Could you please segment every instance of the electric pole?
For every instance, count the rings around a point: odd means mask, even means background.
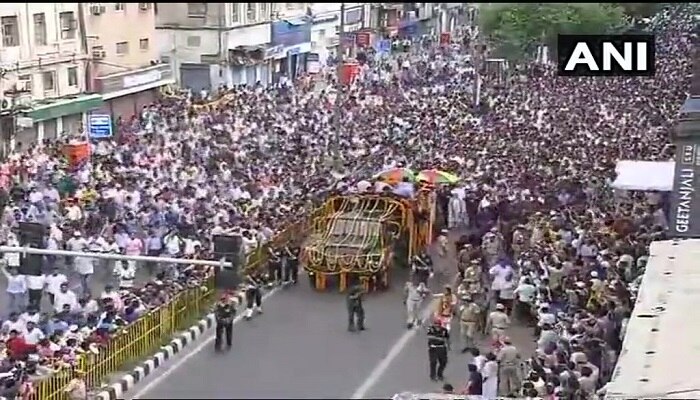
[[[339,167],[341,159],[340,153],[341,149],[340,145],[342,121],[343,117],[342,113],[342,109],[344,101],[345,88],[341,80],[341,76],[343,71],[345,55],[345,40],[344,36],[345,30],[345,3],[342,1],[340,9],[340,22],[338,31],[339,39],[339,45],[338,49],[336,77],[337,87],[334,109],[334,126],[333,151],[334,167]]]

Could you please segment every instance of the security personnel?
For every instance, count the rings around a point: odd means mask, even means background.
[[[417,284],[412,281],[407,281],[405,288],[405,293],[406,297],[404,303],[406,305],[407,323],[407,328],[411,329],[415,326],[421,324],[420,311],[420,306],[424,299],[430,292],[422,282]]]
[[[364,311],[362,299],[364,292],[363,288],[359,285],[354,285],[348,292],[347,298],[348,320],[348,330],[352,332],[356,330],[356,326],[361,331],[365,330],[364,321]]]
[[[233,322],[236,312],[234,301],[231,299],[229,294],[222,296],[220,300],[216,305],[215,310],[216,325],[215,332],[216,335],[215,340],[215,350],[220,352],[224,333],[225,332],[226,337],[226,343],[227,349],[230,349],[232,345],[232,334]]]
[[[270,247],[268,249],[270,257],[268,260],[268,272],[271,285],[275,285],[282,281],[282,269],[283,261],[282,252],[277,249]]]
[[[428,255],[417,255],[413,257],[412,265],[412,269],[415,275],[418,282],[427,285],[430,275],[432,271],[432,263]]]
[[[260,314],[262,314],[262,305],[261,307],[262,296],[261,289],[263,285],[262,279],[254,273],[247,275],[245,285],[246,309],[245,320],[249,320],[253,317],[254,309]]]
[[[470,295],[467,294],[462,296],[462,305],[459,311],[460,335],[464,346],[461,353],[465,353],[475,347],[475,337],[479,323],[480,318],[481,308],[475,303]]]
[[[435,320],[432,325],[428,330],[429,361],[430,377],[431,380],[443,380],[444,378],[443,374],[448,361],[449,339],[449,333],[445,327],[441,324],[439,320]]]
[[[458,270],[460,278],[463,279],[464,277],[465,269],[469,266],[472,253],[471,244],[467,243],[463,245],[463,248],[459,251],[458,258]]]
[[[285,260],[284,271],[284,283],[287,284],[292,283],[296,285],[298,281],[299,254],[298,247],[291,248],[287,245],[284,250],[286,254]]]

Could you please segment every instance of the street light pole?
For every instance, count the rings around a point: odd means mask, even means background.
[[[342,125],[342,109],[344,101],[344,96],[345,88],[340,79],[342,74],[343,68],[345,47],[344,44],[345,22],[345,3],[343,1],[340,8],[340,21],[338,33],[339,37],[339,51],[337,57],[337,63],[338,63],[336,72],[337,88],[334,109],[334,131],[333,147],[334,167],[338,167],[341,159],[340,152],[340,142],[341,136],[340,132]]]

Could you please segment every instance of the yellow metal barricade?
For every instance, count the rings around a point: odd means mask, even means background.
[[[122,371],[126,372],[142,360],[153,354],[162,346],[171,340],[175,333],[188,328],[210,310],[215,301],[214,275],[208,278],[203,286],[188,289],[178,294],[167,304],[151,311],[119,332],[114,333],[107,345],[96,354],[90,353],[82,355],[73,369],[64,369],[45,379],[40,379],[35,382],[36,393],[33,400],[63,400],[67,397],[63,390],[75,375],[75,371],[84,371],[88,388],[99,388],[108,375]]]

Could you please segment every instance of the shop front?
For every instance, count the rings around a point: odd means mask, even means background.
[[[121,117],[124,121],[139,114],[144,106],[150,104],[155,100],[160,87],[176,83],[171,68],[170,64],[161,64],[95,78],[96,88],[105,101],[99,111],[111,115],[114,122]]]
[[[273,48],[265,55],[272,59],[273,75],[274,82],[278,82],[281,76],[285,76],[288,79],[293,79],[306,72],[307,54],[312,50],[311,37],[312,18],[308,16],[279,20],[271,23],[271,41]]]
[[[21,114],[25,121],[31,120],[31,124],[16,127],[17,131],[14,139],[15,145],[21,144],[22,148],[44,140],[54,140],[69,135],[84,134],[86,113],[101,108],[105,102],[101,94],[80,94],[82,95],[67,96],[62,98],[46,99],[32,102],[30,109]]]
[[[228,57],[230,68],[226,81],[229,85],[239,85],[244,84],[251,85],[259,82],[264,85],[268,84],[271,79],[269,75],[270,66],[265,56],[271,40],[271,30],[268,22],[255,25],[251,25],[234,29],[229,33],[227,41]]]

